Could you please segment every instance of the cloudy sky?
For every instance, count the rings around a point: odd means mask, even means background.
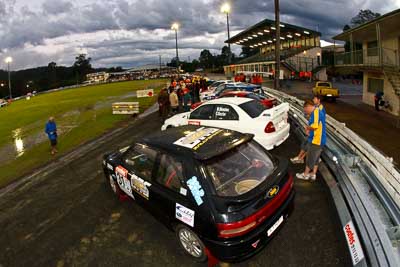
[[[219,11],[223,0],[18,0],[0,0],[0,58],[10,55],[14,58],[13,69],[19,69],[47,65],[51,60],[60,65],[71,65],[77,53],[86,53],[92,58],[94,66],[119,66],[128,67],[157,62],[160,54],[164,62],[169,61],[175,54],[175,35],[170,29],[171,23],[178,21],[181,26],[179,34],[180,58],[184,60],[197,58],[201,50],[206,48],[215,53],[219,52],[226,37],[226,18]],[[376,12],[385,13],[400,7],[400,0],[281,0],[281,21],[299,25],[321,31],[325,40],[340,32],[344,24],[357,14],[359,9],[371,9]],[[274,19],[274,0],[231,0],[232,9],[231,20],[231,36],[265,18]],[[233,48],[235,52],[241,51],[236,44]]]

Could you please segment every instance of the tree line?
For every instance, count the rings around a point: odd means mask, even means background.
[[[91,63],[91,58],[86,56],[85,54],[81,54],[76,56],[74,64],[71,66],[58,66],[56,62],[51,62],[46,66],[16,71],[12,71],[11,74],[12,96],[15,97],[23,95],[33,91],[45,91],[50,89],[73,85],[81,83],[86,79],[86,74],[96,71],[109,70],[107,69],[93,69]],[[8,72],[5,70],[0,70],[0,99],[9,96],[8,81]],[[116,70],[114,68],[110,70]]]

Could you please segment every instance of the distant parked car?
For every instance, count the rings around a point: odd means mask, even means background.
[[[235,82],[233,83],[229,83],[221,84],[213,91],[206,94],[201,94],[200,96],[200,100],[202,101],[206,101],[218,98],[221,95],[226,92],[231,91],[245,91],[261,93],[263,91],[262,90],[261,86],[257,85],[239,82]]]
[[[328,82],[316,82],[316,84],[314,88],[313,89],[313,94],[316,95],[320,95],[326,98],[330,98],[331,99],[334,101],[339,97],[339,89],[335,88],[333,88],[332,83]]]
[[[6,100],[2,99],[0,99],[0,107],[4,107],[8,105],[8,102]]]
[[[253,92],[245,91],[229,91],[222,94],[221,94],[219,98],[230,97],[241,97],[248,98],[260,101],[267,109],[271,108],[277,105],[277,100],[274,98],[270,98]]]
[[[266,96],[252,92],[244,91],[229,91],[222,93],[219,97],[219,98],[230,97],[241,97],[253,99],[258,101],[262,104],[268,109],[273,107],[277,105],[277,100],[274,98],[270,98]],[[206,102],[196,102],[198,103],[193,103],[191,106],[191,110],[195,109]]]

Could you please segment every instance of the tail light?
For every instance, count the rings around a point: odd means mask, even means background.
[[[269,122],[265,128],[264,131],[266,133],[271,133],[276,131],[274,124],[271,122]]]
[[[263,222],[269,217],[282,205],[289,195],[293,188],[294,183],[293,180],[293,176],[289,173],[287,182],[274,198],[270,200],[267,204],[255,213],[244,219],[240,221],[229,223],[218,223],[217,226],[219,237],[224,238],[230,238],[243,235],[249,232],[255,228]]]

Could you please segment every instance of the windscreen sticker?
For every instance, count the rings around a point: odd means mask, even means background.
[[[185,147],[195,150],[199,148],[209,140],[218,134],[222,131],[221,129],[211,128],[205,128],[203,127],[198,129],[194,132],[192,132],[184,137],[181,138],[173,143],[177,145]]]
[[[187,194],[187,189],[182,187],[180,189],[180,194],[184,195],[185,197]]]
[[[192,227],[194,227],[194,220],[195,212],[192,210],[178,203],[176,203],[176,210],[175,214],[177,219]]]
[[[118,184],[121,189],[122,190],[128,195],[133,198],[132,190],[128,176],[128,170],[127,170],[121,166],[117,166],[115,169],[115,172],[117,179]]]
[[[137,176],[133,174],[131,176],[131,185],[133,189],[134,190],[140,195],[146,199],[148,200],[149,198],[149,192],[148,187],[152,186],[150,185],[152,184],[148,182]]]
[[[196,176],[193,176],[192,178],[187,181],[187,184],[198,206],[199,206],[203,203],[203,199],[202,198],[204,195],[205,194]]]

